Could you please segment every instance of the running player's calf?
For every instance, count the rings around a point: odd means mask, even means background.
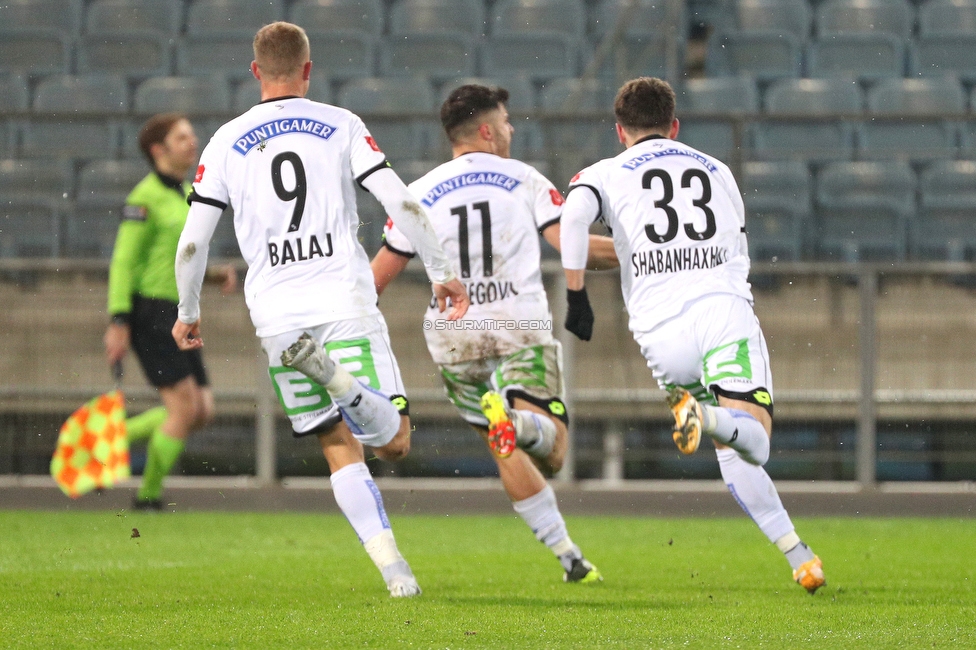
[[[699,403],[687,389],[675,387],[670,390],[668,397],[668,405],[675,419],[673,438],[681,453],[692,454],[697,450],[700,443],[701,434],[707,434],[718,443],[732,448],[746,461],[755,465],[764,465],[769,456],[769,435],[763,425],[754,417],[744,411],[733,408],[717,407]]]
[[[321,344],[305,332],[298,340],[282,353],[281,361],[284,366],[296,369],[324,387],[338,406],[353,435],[362,443],[377,448],[383,447],[392,441],[401,428],[401,417],[397,408],[388,397],[360,383],[349,372],[329,358]]]

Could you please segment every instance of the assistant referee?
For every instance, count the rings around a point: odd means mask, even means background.
[[[178,295],[174,269],[177,246],[189,209],[186,198],[191,188],[185,177],[197,162],[198,142],[189,120],[183,114],[167,113],[153,116],[143,126],[139,134],[139,146],[153,169],[132,191],[126,199],[112,257],[109,275],[108,308],[111,319],[104,338],[108,363],[114,366],[133,348],[150,383],[157,389],[164,404],[127,420],[127,433],[130,443],[148,439],[147,458],[142,483],[135,500],[136,509],[159,510],[164,479],[182,453],[187,435],[210,422],[214,413],[214,402],[200,350],[180,351],[170,333],[177,316]],[[225,293],[233,291],[237,281],[233,266],[227,266],[214,275]]]

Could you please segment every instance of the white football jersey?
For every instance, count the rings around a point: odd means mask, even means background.
[[[548,343],[552,340],[551,317],[541,275],[539,233],[547,227],[558,222],[564,200],[554,185],[532,167],[516,160],[503,158],[489,153],[476,152],[463,155],[441,165],[408,186],[427,211],[438,238],[458,277],[467,289],[471,305],[462,321],[449,322],[432,299],[426,314],[425,335],[433,360],[441,365],[510,354],[529,346]],[[416,252],[399,229],[389,219],[385,229],[385,245],[396,253],[411,256]]]
[[[570,181],[570,188],[584,187],[595,193],[600,205],[600,218],[611,232],[620,265],[621,280],[632,331],[650,331],[658,324],[679,314],[687,302],[710,293],[729,293],[752,300],[748,276],[750,265],[744,232],[744,208],[740,192],[728,167],[721,162],[682,143],[661,137],[652,137],[639,142],[613,158],[603,160],[583,170]]]
[[[377,313],[377,300],[369,260],[357,238],[358,219],[354,184],[388,163],[359,117],[344,109],[300,98],[288,98],[263,102],[218,129],[203,152],[190,199],[222,207],[233,206],[236,237],[248,268],[244,293],[258,337],[267,337],[320,324]]]

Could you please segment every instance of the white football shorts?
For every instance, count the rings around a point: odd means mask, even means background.
[[[661,388],[667,390],[675,386],[686,388],[703,403],[716,404],[715,392],[731,398],[752,401],[771,407],[773,390],[768,349],[757,317],[750,302],[744,298],[730,294],[710,294],[688,303],[679,315],[662,323],[650,332],[635,332],[634,337]]]
[[[342,420],[338,408],[325,389],[300,372],[281,365],[281,354],[306,331],[323,344],[330,357],[353,375],[357,380],[387,396],[404,412],[396,400],[406,406],[405,391],[396,360],[390,344],[387,326],[381,313],[358,318],[338,321],[260,339],[262,346],[269,358],[269,373],[280,402],[291,422],[295,437],[323,432]]]

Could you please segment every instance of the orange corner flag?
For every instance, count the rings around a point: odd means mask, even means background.
[[[50,466],[51,475],[68,497],[76,498],[94,489],[112,487],[117,482],[130,476],[130,467],[128,443],[126,435],[124,398],[121,391],[116,390],[94,398],[81,407],[68,418],[60,429],[57,445]]]

